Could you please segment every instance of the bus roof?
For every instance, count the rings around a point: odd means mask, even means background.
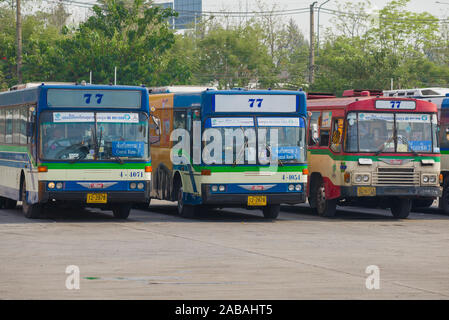
[[[41,90],[52,89],[62,89],[107,90],[133,90],[146,91],[148,88],[137,86],[114,85],[88,84],[84,85],[78,84],[61,84],[57,83],[49,84],[41,83],[40,85],[34,86],[25,86],[24,88],[16,89],[10,91],[0,92],[0,106],[8,106],[26,104],[33,104],[38,102]]]
[[[167,86],[163,87],[152,87],[148,88],[151,95],[152,94],[173,93],[200,93],[204,91],[211,90],[217,90],[216,87],[196,86]]]
[[[431,87],[427,88],[419,88],[407,89],[385,90],[383,92],[384,96],[398,96],[421,97],[443,97],[449,94],[449,88],[437,87]]]
[[[324,109],[345,109],[348,111],[353,111],[357,110],[364,111],[379,111],[375,106],[375,101],[381,100],[388,101],[416,101],[416,109],[411,110],[407,109],[400,110],[395,108],[394,111],[403,112],[419,111],[420,112],[437,112],[437,107],[434,103],[422,100],[417,99],[403,98],[398,98],[396,97],[392,99],[387,97],[374,97],[368,96],[366,97],[357,97],[339,98],[323,99],[309,100],[307,103],[307,107],[309,111],[319,110]],[[382,111],[387,111],[390,109],[382,109]]]

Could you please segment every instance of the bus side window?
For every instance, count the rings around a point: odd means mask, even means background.
[[[5,111],[6,110],[2,109],[0,111],[0,141],[1,143],[5,142]]]
[[[322,129],[321,128],[320,133],[319,146],[328,146],[329,144],[329,131],[327,128],[326,130]]]
[[[12,109],[8,109],[6,110],[5,121],[6,126],[5,135],[5,142],[8,143],[12,143],[13,126],[13,122]]]
[[[183,111],[174,111],[174,125],[173,129],[186,129],[186,113],[183,109]]]
[[[20,109],[14,109],[13,112],[13,144],[20,144],[20,126],[21,118]]]
[[[332,116],[332,112],[328,111],[323,111],[319,122],[320,131],[319,144],[320,147],[325,147],[329,146],[331,123]]]
[[[440,142],[441,140],[440,147],[443,148],[449,148],[449,124],[443,124],[442,122],[440,130],[440,137],[441,135]]]
[[[27,106],[26,108],[22,108],[18,111],[20,112],[19,119],[19,140],[20,144],[25,145],[27,144],[27,125],[29,121],[29,109]]]
[[[318,127],[318,121],[320,114],[320,112],[312,112],[309,122],[309,139],[308,144],[309,146],[313,146],[317,145],[319,140]]]
[[[334,119],[333,122],[333,130],[331,142],[331,149],[335,152],[340,152],[341,150],[341,144],[343,132],[343,119]]]

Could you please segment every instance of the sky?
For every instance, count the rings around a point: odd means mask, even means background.
[[[203,0],[203,11],[239,11],[243,12],[248,11],[259,11],[257,4],[258,0]],[[418,12],[428,12],[440,18],[449,17],[449,0],[437,0],[445,4],[438,4],[436,0],[410,0],[407,10]],[[308,8],[315,0],[260,0],[268,5],[266,6],[271,7],[274,3],[278,6],[277,10],[285,10],[303,8]],[[290,16],[286,14],[284,21],[288,21],[292,17],[305,35],[309,35],[309,13],[303,13]],[[323,32],[327,27],[331,27],[330,15],[321,10],[320,17],[320,32]],[[338,9],[337,3],[351,2],[356,3],[360,1],[338,0],[330,0],[321,8],[334,9]],[[387,0],[370,0],[373,10],[383,8],[389,1]],[[154,2],[167,2],[171,0],[157,0]],[[317,6],[326,1],[324,0],[319,0]]]
[[[314,0],[203,0],[203,11],[237,11],[241,12],[250,11],[261,11],[256,3],[261,2],[265,3],[265,8],[270,8],[274,5],[277,6],[276,10],[287,10],[303,8],[308,8]],[[439,18],[444,18],[449,17],[449,0],[410,0],[409,4],[407,7],[408,10],[418,12],[428,12]],[[282,20],[287,22],[292,17],[307,38],[309,34],[309,12],[304,13],[292,15],[286,15],[282,17]],[[87,9],[84,9],[79,6],[67,6],[67,8],[72,14],[72,20],[83,20],[88,16]],[[321,10],[320,17],[320,32],[324,32],[325,29],[332,26],[331,20],[332,16]],[[331,0],[322,7],[328,9],[338,9],[338,3],[352,2],[356,3],[360,1],[342,0]],[[390,0],[370,0],[373,10],[380,9],[387,4]],[[76,3],[93,3],[97,0],[72,0]],[[170,0],[155,0],[156,3],[172,1]],[[326,0],[318,0],[318,6]],[[57,0],[42,0],[53,3]]]

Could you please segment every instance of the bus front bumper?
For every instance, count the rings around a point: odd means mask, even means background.
[[[303,192],[279,193],[252,193],[230,194],[222,193],[224,194],[215,193],[211,193],[208,185],[203,185],[202,192],[202,204],[208,205],[228,207],[244,207],[248,205],[248,196],[266,196],[267,205],[292,204],[304,203],[306,200],[306,194]]]
[[[55,191],[57,190],[52,191],[45,188],[46,182],[40,182],[39,191],[39,203],[66,202],[81,204],[88,206],[105,206],[118,203],[148,203],[150,199],[150,182],[148,182],[144,189],[140,191],[118,190],[111,191],[103,190],[69,191],[71,190]],[[106,195],[105,202],[88,202],[88,195],[92,194],[101,194]]]
[[[353,186],[349,187],[340,187],[341,197],[410,197],[417,198],[415,197],[435,198],[440,197],[442,193],[440,186],[415,186],[417,187],[409,186]]]

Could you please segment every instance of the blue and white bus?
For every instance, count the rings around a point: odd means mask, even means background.
[[[151,172],[150,150],[148,139],[149,110],[148,101],[148,90],[142,87],[102,85],[42,85],[0,93],[0,185],[0,205],[5,208],[14,208],[21,201],[24,214],[29,218],[38,218],[45,206],[52,204],[66,204],[84,207],[98,207],[113,211],[115,218],[127,219],[132,203],[147,203],[149,199]]]
[[[178,212],[181,216],[192,217],[201,207],[239,207],[261,209],[265,218],[273,219],[278,216],[281,203],[295,204],[305,202],[305,187],[307,183],[306,143],[306,95],[301,91],[249,90],[212,90],[204,88],[178,87],[150,88],[150,107],[159,124],[159,133],[150,129],[150,135],[157,143],[153,144],[151,149],[153,170],[151,198],[178,202]]]

